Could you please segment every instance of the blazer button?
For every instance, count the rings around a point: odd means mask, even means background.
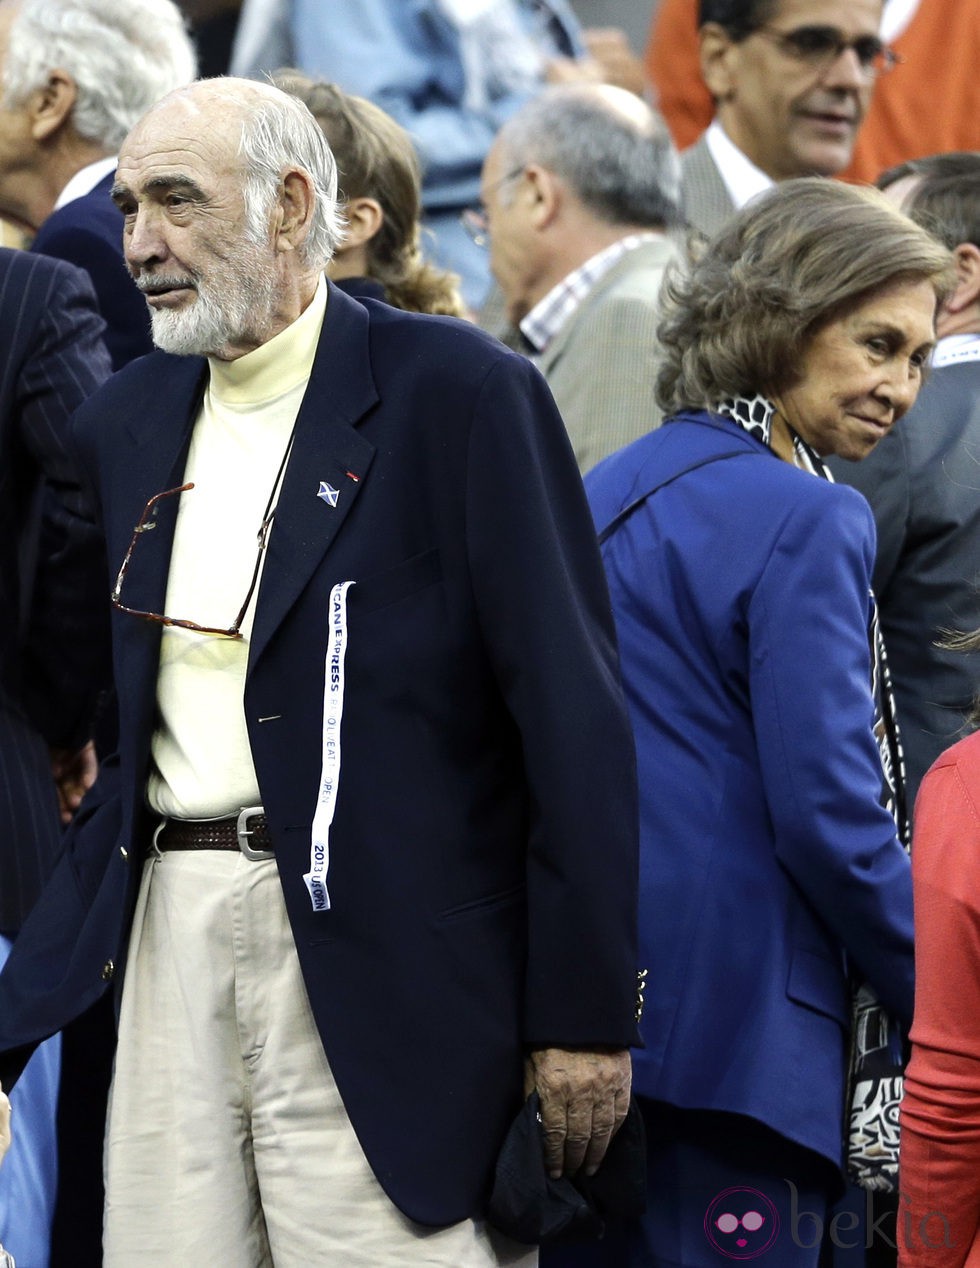
[[[108,959],[105,963],[101,971],[101,977],[103,981],[108,982],[112,979],[114,972],[114,963],[112,959]]]
[[[124,846],[120,846],[120,855],[124,861],[128,860],[129,854],[128,850]]]

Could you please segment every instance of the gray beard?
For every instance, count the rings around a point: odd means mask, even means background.
[[[210,284],[198,284],[195,300],[189,308],[182,310],[151,310],[151,329],[154,344],[163,351],[177,355],[218,356],[232,347],[264,342],[263,331],[268,325],[273,309],[275,283],[271,270],[255,267],[225,280],[229,283],[219,298]],[[254,258],[247,263],[257,265]]]

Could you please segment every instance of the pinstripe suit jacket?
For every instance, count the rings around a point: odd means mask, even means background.
[[[707,237],[712,237],[734,213],[735,207],[703,135],[695,144],[681,154],[681,192],[682,210],[689,225]]]
[[[59,844],[59,828],[47,743],[70,746],[85,739],[86,715],[94,700],[103,648],[105,577],[100,545],[66,445],[69,415],[109,374],[109,360],[102,341],[103,325],[88,278],[73,266],[41,256],[0,248],[0,613],[0,889],[0,932],[14,933],[36,896]]]
[[[557,402],[571,440],[579,468],[583,474],[604,457],[641,436],[660,423],[662,416],[654,401],[653,392],[659,357],[656,329],[659,318],[659,291],[666,265],[676,256],[676,248],[667,236],[629,251],[599,280],[537,361]]]

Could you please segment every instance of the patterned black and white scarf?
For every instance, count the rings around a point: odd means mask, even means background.
[[[903,1091],[903,1037],[897,1024],[884,1010],[870,986],[864,981],[854,981],[852,992],[852,1029],[846,1109],[847,1120],[846,1163],[850,1180],[864,1188],[884,1192],[898,1191],[899,1108]],[[882,802],[895,819],[898,835],[907,851],[910,847],[911,833],[905,793],[905,770],[889,669],[874,596],[870,593],[869,639],[871,655],[874,727],[882,768]],[[715,412],[724,415],[770,448],[774,405],[762,395],[749,398],[737,397],[717,405]],[[796,465],[821,478],[832,481],[830,470],[806,442],[790,427]]]

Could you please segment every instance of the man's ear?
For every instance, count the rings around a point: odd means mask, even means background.
[[[739,46],[722,26],[716,23],[706,23],[699,31],[700,59],[702,78],[716,102],[726,100],[734,93],[736,64],[739,56]]]
[[[530,218],[532,226],[539,230],[547,228],[551,225],[560,211],[563,199],[564,189],[560,180],[554,173],[539,165],[531,163],[527,165],[523,175],[523,181],[515,193],[515,198],[527,198],[531,199]]]
[[[69,121],[77,99],[77,87],[72,75],[59,68],[49,71],[46,83],[28,98],[32,137],[39,142],[47,141],[58,133]]]
[[[345,215],[348,224],[343,243],[344,248],[357,247],[367,244],[380,230],[384,221],[384,214],[380,205],[374,198],[360,197],[349,200],[344,209]]]
[[[953,252],[956,277],[956,287],[944,306],[945,310],[951,314],[959,314],[974,306],[980,307],[980,248],[971,243],[964,243],[957,246]]]
[[[283,175],[282,186],[276,211],[276,221],[274,228],[277,250],[283,252],[296,251],[307,238],[311,224],[316,197],[312,179],[303,168],[292,168]]]

